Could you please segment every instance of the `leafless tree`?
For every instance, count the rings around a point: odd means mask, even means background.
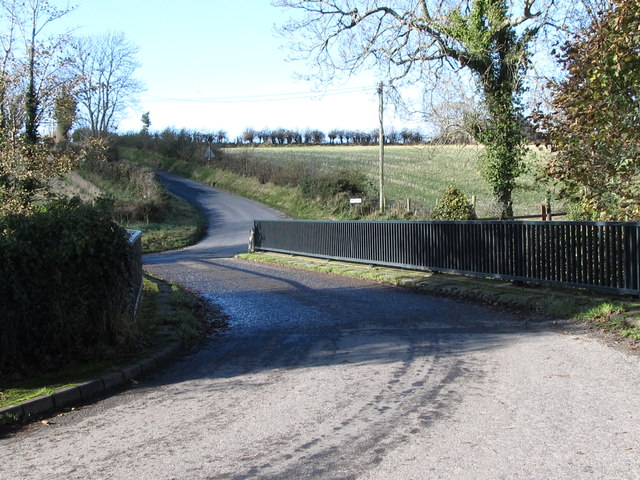
[[[242,140],[248,143],[253,143],[256,136],[256,131],[252,128],[246,128],[243,132],[242,135]]]
[[[69,13],[71,9],[57,7],[54,2],[46,0],[0,0],[0,17],[3,27],[0,33],[1,52],[0,79],[0,127],[4,130],[11,126],[13,137],[19,132],[24,133],[25,139],[34,145],[38,139],[40,123],[48,116],[52,114],[54,103],[65,81],[62,70],[68,61],[64,54],[64,49],[70,38],[68,33],[48,35],[47,29],[51,24]]]
[[[94,134],[105,133],[115,129],[125,111],[137,103],[137,95],[143,91],[142,83],[133,76],[139,65],[135,57],[139,49],[128,41],[123,33],[107,33],[101,35],[77,39],[74,46],[76,58],[73,68],[73,74],[78,80],[78,100],[80,117]]]

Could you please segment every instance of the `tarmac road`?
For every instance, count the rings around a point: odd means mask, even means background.
[[[145,257],[146,269],[199,291],[231,316],[229,329],[211,339],[204,348],[127,391],[50,421],[49,425],[36,424],[0,441],[0,479],[236,479],[259,478],[284,479],[513,479],[640,478],[640,368],[637,357],[611,348],[588,336],[557,332],[550,323],[499,313],[485,308],[364,281],[245,262],[230,256],[245,249],[251,218],[280,215],[254,203],[169,176],[163,176],[173,190],[200,202],[212,225],[207,240],[189,249]]]

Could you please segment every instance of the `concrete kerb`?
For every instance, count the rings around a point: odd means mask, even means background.
[[[56,408],[61,408],[70,407],[77,404],[81,403],[82,399],[82,395],[80,387],[75,385],[67,387],[58,390],[52,394]]]
[[[0,418],[5,417],[17,419],[30,416],[39,416],[56,409],[67,408],[87,402],[109,393],[144,375],[148,375],[160,369],[178,356],[182,347],[176,343],[165,348],[150,357],[116,371],[111,371],[98,378],[75,385],[62,388],[49,395],[45,395],[30,399],[19,404],[0,408]]]

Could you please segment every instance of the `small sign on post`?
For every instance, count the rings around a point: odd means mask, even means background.
[[[205,152],[204,156],[205,160],[210,161],[215,157],[215,155],[210,146],[208,146],[206,151]]]
[[[363,199],[361,198],[351,198],[350,200],[350,204],[361,204],[363,201]]]

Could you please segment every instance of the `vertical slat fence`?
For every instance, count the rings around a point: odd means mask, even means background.
[[[621,293],[640,294],[640,223],[584,222],[479,221],[431,222],[389,221],[321,221],[287,220],[255,220],[255,249],[372,264],[393,266],[411,269],[439,271],[479,276],[609,290]]]

